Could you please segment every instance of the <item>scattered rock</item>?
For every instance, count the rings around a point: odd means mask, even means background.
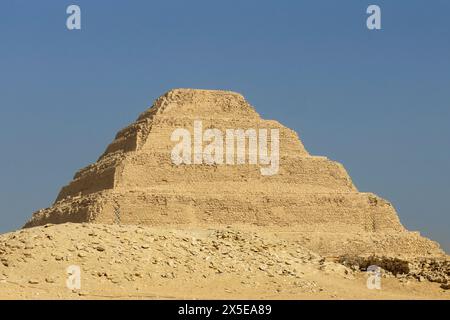
[[[450,283],[446,284],[441,284],[441,286],[440,287],[445,290],[450,290]]]
[[[165,273],[161,275],[162,278],[173,279],[175,278],[175,276],[173,272],[167,272],[169,273]]]
[[[263,271],[267,270],[268,266],[263,264],[259,266],[259,269]]]
[[[40,228],[26,229],[20,235],[16,234],[14,240],[0,235],[0,273],[7,272],[14,277],[0,277],[1,284],[7,286],[18,281],[15,277],[23,272],[29,273],[28,259],[32,257],[36,272],[28,282],[31,293],[38,288],[30,285],[47,284],[48,290],[63,290],[62,295],[66,294],[65,282],[67,278],[66,268],[73,264],[79,264],[82,268],[83,287],[95,288],[95,283],[101,286],[123,290],[132,287],[140,292],[152,292],[155,290],[146,286],[176,286],[179,280],[182,284],[192,283],[193,287],[218,280],[232,286],[228,279],[236,279],[236,285],[240,285],[247,290],[254,288],[263,292],[271,292],[279,287],[281,295],[289,295],[301,292],[315,293],[323,290],[324,285],[314,283],[308,276],[313,273],[320,276],[334,278],[338,275],[348,279],[352,279],[371,264],[378,263],[384,267],[383,276],[396,278],[404,285],[400,286],[407,291],[407,282],[416,280],[440,282],[443,290],[448,290],[448,266],[447,262],[429,258],[415,261],[401,258],[359,257],[342,261],[338,258],[325,258],[304,248],[297,242],[259,235],[255,232],[246,232],[229,229],[212,230],[204,234],[197,234],[195,239],[188,231],[182,230],[172,231],[144,228],[142,233],[135,233],[135,226],[105,226],[111,230],[95,229],[98,235],[98,243],[92,243],[93,237],[88,235],[98,225],[89,225],[75,229],[76,225],[55,225],[51,230],[56,234],[71,234],[58,248],[53,240],[40,238],[33,248],[10,249],[23,240],[32,241],[34,233],[41,234]],[[74,248],[73,256],[86,259],[72,259],[68,250]],[[241,291],[236,287],[229,287],[233,294]],[[149,230],[156,241],[148,242]]]
[[[46,279],[45,277],[45,281],[48,283],[55,283],[55,279],[51,277],[47,277]]]

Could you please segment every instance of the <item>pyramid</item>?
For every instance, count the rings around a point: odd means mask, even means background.
[[[262,119],[242,95],[227,91],[183,89],[174,89],[163,95],[133,123],[119,132],[98,161],[77,172],[71,182],[62,189],[52,207],[35,212],[25,227],[72,222],[88,222],[112,224],[173,225],[249,224],[259,226],[289,226],[301,231],[356,232],[400,232],[404,230],[392,205],[387,201],[371,193],[359,192],[342,165],[324,157],[310,155],[294,131],[285,127],[276,121]],[[203,128],[213,128],[225,131],[229,129],[277,129],[279,133],[279,171],[272,175],[261,175],[261,163],[221,164],[174,164],[171,155],[174,145],[171,135],[178,127],[193,131],[195,121],[201,121]]]

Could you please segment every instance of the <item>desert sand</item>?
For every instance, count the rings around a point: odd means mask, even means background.
[[[256,299],[450,299],[450,291],[442,289],[440,283],[431,282],[412,272],[395,276],[390,272],[383,272],[380,290],[367,288],[368,273],[337,263],[335,258],[327,258],[315,253],[302,245],[307,235],[278,232],[262,232],[247,226],[204,229],[190,228],[177,229],[162,227],[102,225],[98,224],[73,224],[69,223],[26,229],[0,236],[0,298],[5,299]],[[70,265],[78,265],[81,269],[81,290],[69,290],[66,285],[68,276],[66,270]]]

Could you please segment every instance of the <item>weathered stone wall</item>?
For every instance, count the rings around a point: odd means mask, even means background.
[[[157,225],[166,224],[222,224],[245,223],[263,226],[298,226],[298,230],[320,230],[354,232],[404,231],[392,204],[372,194],[359,193],[342,165],[323,157],[310,156],[299,139],[296,133],[275,121],[263,120],[241,95],[232,92],[179,89],[169,92],[157,100],[152,108],[141,114],[136,122],[120,131],[97,162],[78,172],[71,183],[62,189],[53,207],[37,212],[26,226],[34,226],[47,223],[78,222],[86,221],[108,223],[118,222],[116,215],[120,212],[120,223]],[[171,151],[175,143],[169,139],[176,128],[185,128],[192,131],[194,120],[202,120],[203,128],[232,129],[280,129],[280,168],[278,174],[271,176],[261,176],[260,165],[174,165],[171,160]]]

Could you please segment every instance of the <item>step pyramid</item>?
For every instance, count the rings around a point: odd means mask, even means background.
[[[183,89],[176,89],[168,92],[156,100],[153,106],[140,115],[136,121],[119,132],[98,161],[77,172],[71,182],[61,190],[52,207],[35,212],[25,227],[71,222],[90,222],[112,224],[173,225],[249,224],[260,226],[290,226],[302,231],[363,232],[398,232],[404,230],[393,206],[387,201],[371,193],[359,192],[342,165],[325,157],[310,155],[294,131],[285,127],[276,121],[262,119],[252,106],[240,94],[226,91]],[[171,156],[175,143],[171,138],[176,128],[184,128],[193,133],[195,121],[201,121],[203,129],[214,128],[224,132],[228,129],[262,129],[279,130],[279,168],[276,174],[268,175],[261,174],[262,163],[220,164],[174,164]]]

